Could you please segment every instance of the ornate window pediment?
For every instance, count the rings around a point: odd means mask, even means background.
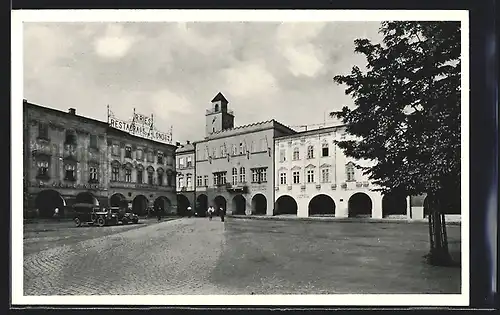
[[[281,167],[277,170],[282,171],[286,171],[289,170],[285,167]]]
[[[308,164],[305,168],[305,169],[309,169],[316,168],[316,166],[312,164]]]
[[[291,168],[292,171],[296,170],[300,170],[302,168],[299,166],[295,166]]]
[[[148,166],[147,168],[147,172],[149,173],[153,173],[154,172],[154,168],[152,166]]]
[[[157,169],[157,173],[159,174],[163,174],[164,173],[164,169],[160,167],[160,168]]]
[[[332,166],[332,165],[325,163],[321,165],[320,168],[328,168]]]
[[[115,160],[114,159],[111,163],[111,166],[114,167],[120,167],[121,165],[121,163],[119,161]]]

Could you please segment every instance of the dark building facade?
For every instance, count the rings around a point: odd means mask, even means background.
[[[109,127],[108,123],[76,115],[75,108],[65,112],[30,103],[24,99],[23,103],[24,161],[24,206],[25,214],[50,218],[54,213],[55,208],[59,208],[60,214],[67,214],[73,204],[81,202],[97,204],[103,206],[126,204],[130,205],[135,213],[144,214],[147,207],[156,205],[168,212],[176,213],[175,183],[174,176],[175,146],[137,137]]]

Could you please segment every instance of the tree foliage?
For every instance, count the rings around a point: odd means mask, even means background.
[[[458,197],[460,193],[460,64],[460,22],[430,22],[393,21],[382,23],[379,31],[383,36],[382,43],[373,43],[367,39],[355,39],[355,52],[366,55],[367,64],[365,69],[354,66],[350,74],[334,76],[334,82],[347,85],[346,94],[353,97],[355,104],[354,108],[343,107],[341,111],[331,113],[331,117],[338,117],[346,126],[346,131],[355,136],[355,140],[338,141],[338,144],[347,156],[359,159],[369,159],[375,162],[373,166],[362,167],[364,171],[374,183],[380,186],[383,192],[397,191],[412,195],[424,193],[453,195]]]

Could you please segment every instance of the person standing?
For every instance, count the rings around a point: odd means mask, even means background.
[[[189,218],[192,216],[192,209],[189,205],[187,209],[187,214]]]
[[[225,211],[221,206],[219,209],[219,215],[221,219],[221,222],[224,222],[225,212]]]
[[[207,212],[208,212],[209,219],[211,222],[213,214],[214,210],[212,206],[209,207]]]
[[[161,212],[161,208],[158,207],[157,206],[155,211],[157,216],[158,221],[161,221],[162,217]]]
[[[54,218],[58,221],[60,221],[59,214],[59,209],[56,207],[54,210]]]

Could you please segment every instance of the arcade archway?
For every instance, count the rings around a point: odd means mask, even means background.
[[[187,208],[191,206],[189,199],[185,196],[185,195],[179,194],[177,196],[177,210],[178,214],[183,216],[187,214]]]
[[[47,218],[53,217],[56,208],[58,208],[60,216],[64,215],[64,211],[65,209],[66,203],[64,199],[57,191],[53,190],[43,190],[36,196],[35,201],[35,205],[39,212],[40,217]]]
[[[155,211],[158,210],[163,214],[166,214],[171,212],[171,202],[168,198],[164,196],[159,196],[154,202],[154,207]]]
[[[115,207],[126,208],[128,207],[128,202],[123,194],[119,193],[114,193],[110,198],[110,199],[109,203],[111,207]]]
[[[201,194],[197,197],[196,202],[196,211],[198,214],[199,215],[205,215],[206,212],[208,208],[208,199],[207,195],[203,194]]]
[[[132,211],[137,214],[140,215],[145,215],[147,214],[148,200],[144,195],[139,195],[135,197],[132,204]]]
[[[262,194],[256,194],[252,199],[252,214],[263,215],[265,215],[267,210],[267,201],[266,197]]]
[[[322,215],[331,215],[331,216],[335,215],[335,211],[336,207],[334,200],[329,196],[324,194],[319,194],[312,198],[309,203],[308,208],[309,216]]]
[[[385,219],[386,217],[405,216],[407,213],[407,203],[406,196],[396,193],[390,193],[383,196],[382,201],[382,215]]]
[[[237,195],[233,197],[232,204],[233,214],[240,215],[245,215],[246,213],[246,199],[241,195]]]
[[[220,207],[221,208],[225,210],[227,209],[227,203],[226,199],[222,196],[218,195],[220,196],[215,197],[214,200],[215,213],[218,215]]]
[[[286,195],[282,195],[284,196],[279,197],[276,201],[274,214],[277,215],[288,214],[297,215],[298,207],[297,203],[293,197]]]
[[[371,199],[367,194],[363,193],[356,193],[350,197],[348,203],[348,217],[372,217],[372,203]]]
[[[92,193],[88,192],[84,192],[77,194],[75,202],[77,203],[81,203],[92,204],[96,206],[99,206],[99,202],[98,200]]]

